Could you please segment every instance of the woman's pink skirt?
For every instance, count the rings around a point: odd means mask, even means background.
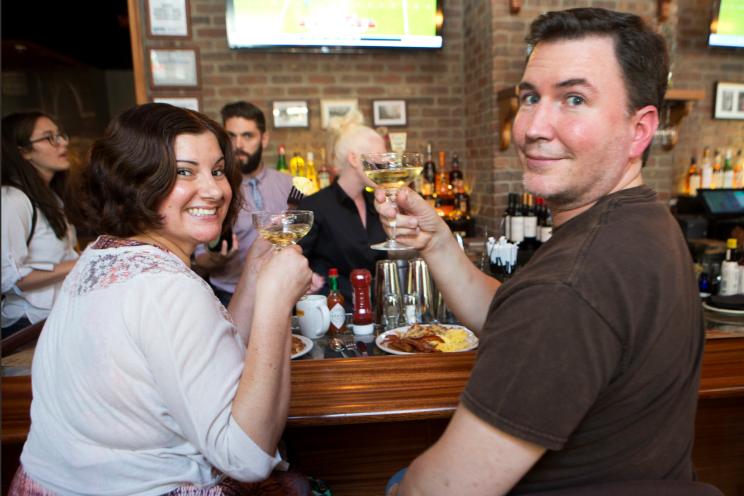
[[[267,480],[253,483],[244,483],[230,479],[226,479],[218,485],[207,488],[202,488],[191,485],[186,485],[176,488],[164,496],[278,496],[282,495],[291,496],[310,496],[310,489],[307,479],[299,473],[291,471],[285,472],[274,471]],[[21,465],[16,473],[9,489],[8,496],[57,496],[57,494],[41,486],[29,476]]]

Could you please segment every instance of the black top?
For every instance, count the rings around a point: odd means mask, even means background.
[[[309,261],[312,270],[327,279],[319,294],[327,294],[329,290],[328,273],[329,268],[336,267],[339,273],[339,289],[345,299],[345,307],[348,312],[353,308],[351,287],[349,279],[350,272],[357,268],[367,268],[374,275],[376,261],[384,258],[388,252],[370,249],[370,245],[384,241],[386,237],[374,205],[374,195],[365,191],[363,193],[366,208],[366,230],[363,225],[354,201],[346,194],[335,180],[330,186],[302,200],[297,209],[310,210],[314,211],[314,221],[311,231],[299,243]]]
[[[468,410],[504,432],[545,447],[548,451],[513,489],[511,495],[623,480],[693,479],[691,453],[704,335],[702,313],[689,250],[667,206],[657,201],[652,190],[643,186],[609,194],[588,210],[557,228],[552,238],[538,249],[530,262],[497,290],[482,332],[478,356],[462,399]]]

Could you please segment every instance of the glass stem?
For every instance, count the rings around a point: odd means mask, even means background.
[[[390,231],[389,240],[394,242],[397,234],[397,215],[398,209],[396,201],[397,195],[397,190],[387,190],[386,193],[387,199],[390,203],[395,211],[395,216],[389,222]]]

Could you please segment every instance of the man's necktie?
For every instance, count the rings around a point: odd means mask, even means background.
[[[263,210],[263,199],[259,190],[258,185],[258,179],[254,178],[247,180],[251,187],[251,191],[254,204],[256,210]]]

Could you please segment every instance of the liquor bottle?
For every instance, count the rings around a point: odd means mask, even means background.
[[[374,330],[374,311],[371,305],[370,293],[371,273],[366,269],[352,269],[350,276],[350,280],[353,290],[353,330],[354,334],[371,334]]]
[[[513,213],[510,220],[510,242],[517,243],[523,241],[524,237],[524,217],[520,200],[517,195]]]
[[[542,224],[541,223],[539,237],[541,243],[545,243],[552,237],[553,225],[552,213],[551,212],[547,205],[544,205],[544,212]]]
[[[445,217],[454,209],[454,199],[449,182],[449,178],[446,171],[445,160],[445,151],[439,151],[439,169],[436,181],[436,190],[435,207],[439,215]]]
[[[294,152],[293,157],[290,161],[289,166],[290,174],[293,176],[306,177],[306,165],[304,160],[299,152]]]
[[[723,167],[723,176],[722,187],[727,188],[732,188],[734,183],[734,175],[733,162],[732,151],[729,147],[726,151]]]
[[[306,168],[306,176],[310,181],[312,185],[312,194],[319,190],[318,177],[317,171],[315,166],[314,157],[314,153],[311,151],[307,153]]]
[[[712,189],[721,188],[723,184],[722,161],[721,153],[719,150],[715,150],[712,168],[713,168],[712,177],[710,188]]]
[[[744,157],[740,148],[737,152],[734,168],[734,188],[744,188]],[[743,293],[744,292],[744,288],[741,288]]]
[[[433,160],[432,153],[432,147],[431,143],[427,143],[426,160],[423,167],[421,193],[424,199],[428,202],[433,205],[434,201],[434,195],[436,179],[436,167]]]
[[[439,165],[437,170],[436,168],[435,185],[435,194],[438,195],[441,190],[442,186],[442,177],[447,178],[447,175],[442,175],[445,170],[445,151],[438,151],[438,157]]]
[[[327,297],[327,302],[330,313],[330,320],[329,333],[331,336],[345,332],[346,328],[345,322],[346,318],[344,303],[344,296],[338,291],[338,270],[335,268],[330,268],[328,274],[330,291]]]
[[[317,176],[318,180],[318,186],[320,190],[330,185],[331,181],[331,175],[326,162],[325,148],[321,148],[321,163],[318,172]]]
[[[719,294],[723,296],[731,296],[737,294],[739,291],[738,282],[739,284],[739,267],[735,257],[736,248],[737,242],[736,238],[729,238],[727,241],[726,257],[721,266],[721,282]]]
[[[537,219],[537,233],[536,238],[539,243],[542,243],[542,227],[544,226],[546,219],[546,208],[544,203],[544,199],[540,197],[535,197],[535,211]]]
[[[537,218],[533,204],[533,198],[531,194],[525,192],[523,195],[523,211],[524,239],[519,248],[530,250],[536,250],[539,244],[537,241]]]
[[[703,189],[707,189],[711,188],[713,170],[711,158],[710,153],[710,148],[706,146],[703,151],[702,163],[701,186]]]
[[[278,157],[276,169],[280,172],[284,173],[289,174],[289,170],[287,166],[285,148],[283,144],[279,146],[278,153]]]
[[[468,217],[470,213],[470,196],[466,193],[464,189],[461,189],[455,193],[454,198],[454,208],[460,211]]]
[[[504,212],[502,223],[502,234],[507,240],[511,240],[511,219],[515,213],[517,197],[516,198],[516,193],[508,193],[507,206]]]
[[[449,173],[449,182],[452,188],[453,193],[455,194],[463,189],[463,174],[460,168],[460,163],[458,154],[453,154],[451,169]]]
[[[690,165],[688,170],[686,190],[687,194],[691,196],[697,196],[697,191],[701,185],[701,178],[700,174],[696,165],[696,156],[691,157]]]

